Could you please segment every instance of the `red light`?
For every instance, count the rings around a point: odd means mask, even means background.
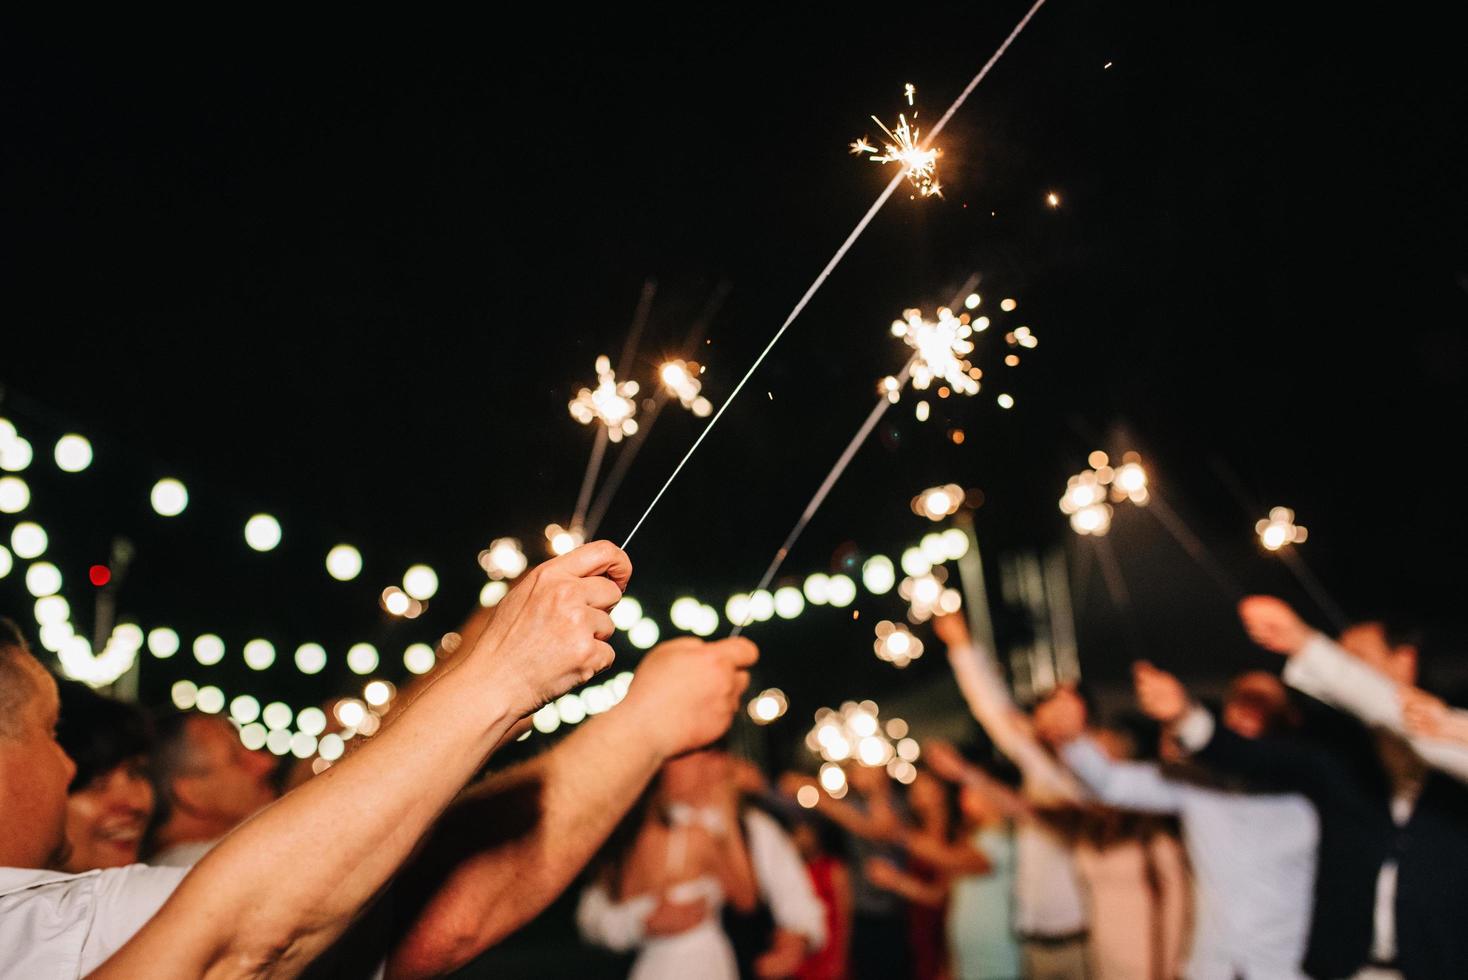
[[[111,572],[105,565],[93,565],[89,570],[89,579],[93,585],[100,588],[108,584],[111,578]]]

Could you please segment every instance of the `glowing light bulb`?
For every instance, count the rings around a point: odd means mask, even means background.
[[[271,551],[278,546],[282,538],[282,532],[279,522],[272,516],[264,513],[254,515],[245,523],[245,539],[249,547],[259,552]]]
[[[325,559],[326,569],[332,578],[339,581],[349,581],[354,579],[360,574],[363,564],[362,555],[358,549],[348,544],[338,544],[329,550]]]

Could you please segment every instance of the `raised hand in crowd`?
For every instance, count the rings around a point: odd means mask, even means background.
[[[1033,720],[1037,734],[1052,747],[1059,748],[1085,733],[1087,722],[1086,705],[1072,685],[1062,685],[1034,709]]]
[[[1303,648],[1314,632],[1292,608],[1282,600],[1272,596],[1255,595],[1247,597],[1240,602],[1238,608],[1240,618],[1248,635],[1258,645],[1273,652],[1286,655],[1297,653]]]
[[[1138,704],[1143,713],[1163,724],[1171,724],[1180,720],[1192,706],[1192,702],[1185,688],[1175,676],[1158,668],[1146,661],[1136,661],[1133,666],[1134,685]]]

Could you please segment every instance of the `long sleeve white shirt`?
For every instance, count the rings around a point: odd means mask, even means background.
[[[1456,742],[1415,736],[1408,731],[1404,721],[1398,685],[1321,634],[1314,634],[1302,649],[1290,657],[1283,673],[1285,683],[1316,699],[1355,716],[1368,725],[1403,737],[1424,762],[1462,781],[1468,782],[1468,747]],[[1461,715],[1468,716],[1468,712],[1456,711]]]
[[[1317,813],[1307,799],[1297,794],[1244,794],[1200,786],[1169,777],[1156,764],[1113,761],[1090,738],[1080,738],[1067,745],[1061,753],[1065,762],[1097,800],[1122,809],[1178,815],[1194,876],[1196,918],[1192,949],[1185,975],[1192,980],[1278,980],[1299,978],[1308,940],[1319,834]]]
[[[998,747],[1021,771],[1026,795],[1040,806],[1079,802],[1085,796],[1075,778],[1037,741],[1009,694],[993,656],[975,646],[949,649],[949,659],[956,681],[974,717]],[[1084,931],[1089,923],[1086,902],[1070,844],[1042,821],[1022,821],[1016,829],[1015,926],[1020,935],[1064,937]]]

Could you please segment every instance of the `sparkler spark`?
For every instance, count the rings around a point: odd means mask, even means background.
[[[664,364],[660,370],[660,378],[667,389],[678,398],[681,404],[699,418],[708,417],[712,411],[712,406],[708,399],[701,395],[700,367],[697,363],[680,360],[673,360]]]
[[[941,187],[936,177],[936,163],[941,151],[936,148],[921,146],[920,131],[908,121],[905,114],[899,114],[896,129],[890,129],[875,116],[870,117],[886,137],[881,153],[863,136],[850,144],[851,152],[856,155],[867,154],[869,159],[880,164],[897,163],[901,165],[904,176],[922,197],[941,196]],[[913,90],[909,84],[907,94],[910,102]]]
[[[971,374],[973,366],[965,357],[974,351],[973,326],[953,314],[946,306],[937,311],[937,321],[926,320],[919,309],[904,310],[903,319],[892,322],[891,332],[915,351],[911,374],[913,387],[919,390],[927,389],[936,378],[958,393],[972,395],[979,391],[979,383]],[[884,381],[883,389],[891,397],[896,394],[896,387]]]
[[[597,420],[605,424],[608,437],[612,442],[619,442],[625,437],[636,433],[638,426],[634,417],[637,409],[635,398],[640,389],[636,381],[617,382],[608,357],[603,355],[597,358],[595,364],[599,382],[595,389],[582,388],[568,406],[573,419],[585,425]]]

